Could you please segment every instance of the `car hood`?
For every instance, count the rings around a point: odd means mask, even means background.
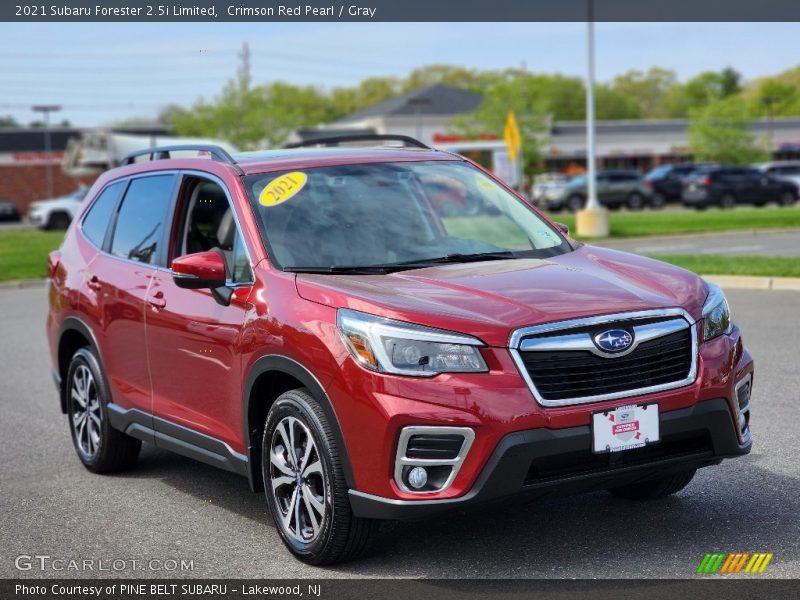
[[[299,295],[308,300],[336,308],[344,307],[382,316],[474,335],[491,346],[505,346],[511,331],[519,327],[588,316],[662,308],[682,307],[696,320],[700,317],[707,290],[705,282],[694,274],[668,264],[614,250],[584,245],[572,252],[548,259],[521,259],[485,262],[448,264],[384,275],[332,275],[298,274],[295,281]]]

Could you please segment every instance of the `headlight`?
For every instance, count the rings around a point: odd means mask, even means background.
[[[728,303],[721,289],[715,284],[708,283],[709,293],[703,308],[703,340],[706,341],[723,334],[729,334],[732,330],[733,324]]]
[[[484,372],[488,369],[477,347],[485,345],[477,338],[374,316],[346,309],[339,309],[337,316],[337,324],[352,355],[363,366],[372,370],[396,374],[427,377],[447,372]]]

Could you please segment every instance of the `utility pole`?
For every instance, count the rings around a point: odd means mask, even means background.
[[[50,113],[61,111],[61,105],[34,105],[31,109],[35,112],[39,112],[43,114],[46,170],[46,193],[48,198],[53,197],[54,193],[52,166],[52,150],[50,124]]]
[[[587,64],[586,99],[586,131],[587,149],[586,153],[587,169],[587,202],[585,208],[577,213],[576,218],[577,231],[579,235],[590,237],[606,237],[609,232],[609,222],[608,211],[600,205],[597,197],[596,180],[595,112],[594,93],[595,69],[593,7],[593,0],[587,0],[588,8],[587,35]]]
[[[240,65],[237,72],[240,87],[245,91],[249,89],[251,82],[251,63],[250,61],[251,55],[248,42],[244,42],[238,56],[240,60]]]

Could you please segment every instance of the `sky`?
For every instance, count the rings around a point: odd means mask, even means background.
[[[355,84],[369,76],[402,76],[419,66],[443,63],[482,69],[526,66],[529,71],[584,76],[586,69],[585,23],[57,23],[1,23],[0,28],[0,115],[10,115],[23,124],[36,119],[30,105],[52,103],[64,106],[54,120],[66,119],[78,126],[108,125],[133,118],[152,119],[165,104],[190,105],[199,98],[213,99],[227,80],[235,76],[243,41],[250,45],[252,79],[255,84],[279,80],[328,88]],[[597,81],[607,81],[628,70],[659,66],[675,70],[682,81],[704,71],[732,66],[748,79],[775,73],[800,64],[797,41],[800,36],[800,23],[600,23],[595,26]]]

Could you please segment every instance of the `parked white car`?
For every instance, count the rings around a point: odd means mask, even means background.
[[[76,214],[89,189],[87,186],[83,186],[68,195],[61,197],[33,202],[29,207],[28,218],[31,224],[42,229],[54,230],[67,228]]]
[[[776,161],[753,165],[758,169],[766,174],[782,179],[791,181],[800,187],[800,161],[783,160],[785,161]]]

